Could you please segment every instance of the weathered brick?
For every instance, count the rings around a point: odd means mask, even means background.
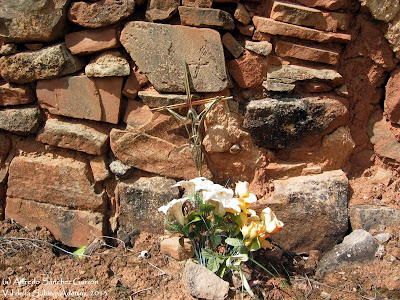
[[[14,220],[21,225],[33,229],[37,227],[45,227],[53,234],[56,239],[71,247],[79,247],[89,245],[96,237],[100,237],[104,235],[104,217],[102,214],[68,209],[63,207],[22,199],[7,197],[6,201],[5,218]]]
[[[239,43],[230,33],[227,33],[222,36],[222,42],[223,44],[235,58],[238,58],[244,51],[244,49]]]

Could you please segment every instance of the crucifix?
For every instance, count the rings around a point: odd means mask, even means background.
[[[202,176],[202,138],[201,131],[204,125],[204,119],[206,115],[217,102],[222,101],[231,100],[234,98],[232,97],[219,96],[211,98],[192,101],[192,97],[190,89],[189,74],[189,68],[187,63],[185,61],[184,74],[184,80],[187,99],[185,103],[163,106],[151,109],[153,111],[168,111],[178,122],[183,124],[186,130],[188,137],[190,149],[195,166],[199,176]],[[174,109],[182,108],[187,106],[188,110],[186,116],[177,113]],[[204,104],[205,107],[199,114],[194,107]]]

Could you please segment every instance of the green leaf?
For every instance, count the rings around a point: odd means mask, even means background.
[[[215,207],[214,205],[206,204],[201,204],[200,207],[200,212],[204,213],[208,213],[212,211],[214,211]]]
[[[210,259],[209,259],[207,263],[207,268],[214,273],[216,273],[219,269],[221,264],[219,260],[215,257],[214,257]]]
[[[212,250],[208,249],[203,249],[205,248],[201,249],[201,252],[203,256],[207,259],[213,258],[215,257],[215,253]]]
[[[222,240],[221,236],[217,235],[217,237],[215,234],[211,234],[210,237],[210,241],[213,247],[215,247],[219,245],[220,245],[220,244]]]
[[[254,239],[253,240],[251,246],[249,248],[250,251],[256,251],[260,249],[261,248],[260,243],[258,237]]]
[[[73,257],[76,258],[82,258],[84,257],[83,254],[86,248],[86,246],[84,246],[77,248],[73,253]]]
[[[195,219],[201,219],[202,214],[198,212],[194,212],[189,215],[188,216],[188,221],[190,222],[194,220]]]
[[[240,239],[234,238],[227,238],[225,241],[225,243],[234,247],[239,247],[243,245],[243,243]]]

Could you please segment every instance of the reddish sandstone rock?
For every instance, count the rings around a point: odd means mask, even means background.
[[[93,175],[94,179],[96,182],[100,182],[105,180],[111,176],[111,174],[108,168],[107,159],[106,157],[102,155],[103,156],[97,156],[90,160],[90,165]]]
[[[20,43],[34,41],[40,41],[47,42],[61,38],[66,31],[67,19],[68,0],[47,0],[39,2],[35,0],[25,0],[21,2],[9,1],[5,1],[1,2],[0,21],[2,25],[0,36],[3,39]]]
[[[251,19],[251,18],[248,12],[243,4],[239,3],[238,3],[237,7],[234,13],[234,18],[244,25],[248,25],[250,23]]]
[[[68,19],[72,22],[81,26],[88,28],[93,28],[104,27],[109,25],[114,24],[121,20],[126,18],[133,14],[134,10],[134,0],[123,0],[119,1],[107,0],[102,0],[94,3],[89,3],[81,1],[72,3],[68,12]]]
[[[132,99],[135,99],[140,89],[148,83],[148,78],[141,72],[137,66],[132,66],[131,69],[130,74],[128,78],[125,83],[122,93],[125,96]]]
[[[297,0],[297,2],[310,7],[319,7],[324,8],[330,10],[337,10],[345,7],[346,6],[348,1],[346,0]]]
[[[266,64],[265,57],[246,50],[243,56],[237,59],[229,61],[227,64],[228,70],[231,75],[241,88],[249,88],[261,85],[267,73],[267,68]]]
[[[3,81],[0,81],[0,106],[18,105],[30,103],[35,101],[35,95],[30,85],[19,85],[15,84],[7,83]]]
[[[184,241],[184,246],[182,247],[179,242],[180,238],[181,237],[171,237],[173,238],[168,238],[161,241],[160,244],[160,253],[166,254],[175,259],[180,261],[185,260],[191,258],[195,255],[194,252],[193,248],[189,239],[185,238]]]
[[[123,77],[91,78],[83,75],[79,75],[39,81],[37,87],[37,96],[41,107],[48,109],[50,113],[77,118],[99,121],[103,121],[115,124],[119,123],[120,102]]]
[[[250,25],[243,26],[245,25],[236,24],[236,28],[238,29],[240,33],[246,36],[253,36],[254,30],[254,25],[250,24]]]
[[[112,27],[80,31],[71,33],[65,36],[65,44],[72,54],[85,55],[105,50],[114,48],[118,48],[120,44],[118,40],[116,27],[112,25]]]
[[[295,37],[301,39],[311,40],[319,42],[334,42],[347,43],[351,41],[351,35],[342,33],[337,33],[321,31],[314,29],[291,24],[285,23],[271,19],[257,16],[254,16],[253,19],[256,29],[264,33],[267,33],[273,35],[281,35]]]
[[[182,104],[186,102],[187,100],[187,95],[179,94],[162,94],[155,91],[140,91],[138,94],[139,98],[141,98],[144,104],[152,108],[160,107],[170,105],[178,104]],[[195,94],[192,94],[192,100],[198,100],[199,96]]]
[[[393,20],[397,13],[400,9],[400,3],[396,0],[385,0],[381,1],[371,0],[360,0],[361,4],[369,9],[373,17],[378,20],[384,21],[388,23]]]
[[[4,205],[6,193],[6,186],[1,184],[0,185],[0,220],[3,220],[4,218]]]
[[[54,119],[48,119],[43,129],[37,136],[37,140],[44,143],[60,147],[84,152],[95,155],[99,155],[103,153],[107,150],[108,142],[108,135],[98,131],[87,124],[80,124],[76,122],[67,122]]]
[[[234,37],[233,37],[229,32],[222,36],[222,42],[223,44],[235,58],[238,58],[244,51],[244,49]]]
[[[7,197],[6,201],[5,218],[14,220],[22,226],[32,229],[39,227],[45,227],[53,234],[55,238],[64,244],[73,247],[79,247],[89,245],[96,237],[100,237],[104,235],[104,217],[102,214],[68,209],[63,207],[22,199]]]
[[[330,64],[335,65],[338,63],[340,56],[340,52],[335,50],[331,48],[329,49],[325,48],[315,45],[311,47],[299,44],[283,41],[277,41],[275,45],[275,53],[280,56],[287,57],[292,57],[304,60],[317,62]]]
[[[285,2],[275,1],[274,2],[271,12],[270,17],[275,20],[298,25],[310,27],[321,30],[337,32],[335,31],[339,30],[348,30],[350,22],[350,17],[348,14],[333,12],[329,13],[323,12],[317,9],[295,4]]]
[[[103,192],[98,192],[96,188],[87,163],[82,160],[60,157],[54,157],[42,155],[35,157],[15,157],[10,166],[8,184],[7,197],[29,200],[79,209],[98,211],[104,210],[106,205],[106,200]]]
[[[11,141],[7,135],[3,133],[0,133],[0,159],[5,155],[7,154],[10,149],[11,145]]]
[[[206,8],[211,8],[213,0],[182,0],[182,5],[185,6],[197,7]]]
[[[384,111],[388,118],[394,123],[400,124],[400,72],[400,68],[398,68],[392,72],[390,77],[386,86],[386,95],[384,105]]]
[[[178,8],[182,26],[185,25],[199,27],[207,27],[219,29],[229,30],[233,30],[235,27],[234,20],[230,14],[222,10],[209,8],[202,8],[183,6],[181,6]]]
[[[31,51],[23,52],[8,56],[5,56],[0,59],[0,64],[1,76],[8,82],[24,83],[35,82],[33,81],[57,77],[76,72],[82,68],[83,64],[80,58],[72,55],[66,47],[64,43],[60,43],[35,51]]]
[[[149,0],[148,5],[146,12],[146,19],[151,22],[158,21],[167,20],[171,18],[177,11],[180,4],[180,0]]]

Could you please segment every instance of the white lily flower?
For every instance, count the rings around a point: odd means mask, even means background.
[[[182,226],[185,225],[185,218],[183,214],[182,208],[183,204],[190,198],[184,197],[186,198],[175,199],[171,201],[166,205],[165,206],[161,206],[158,210],[159,212],[163,212],[165,215],[172,214],[175,218]]]
[[[184,180],[178,182],[171,187],[180,187],[184,188],[187,196],[192,199],[194,198],[196,191],[205,190],[206,190],[211,186],[213,185],[213,182],[203,177],[198,177],[188,181]]]
[[[218,184],[213,184],[211,189],[202,192],[203,198],[203,202],[216,206],[215,212],[220,216],[224,216],[227,210],[235,213],[239,213],[241,211],[240,207],[240,203],[238,199],[234,198],[234,192],[230,189],[225,188]]]

